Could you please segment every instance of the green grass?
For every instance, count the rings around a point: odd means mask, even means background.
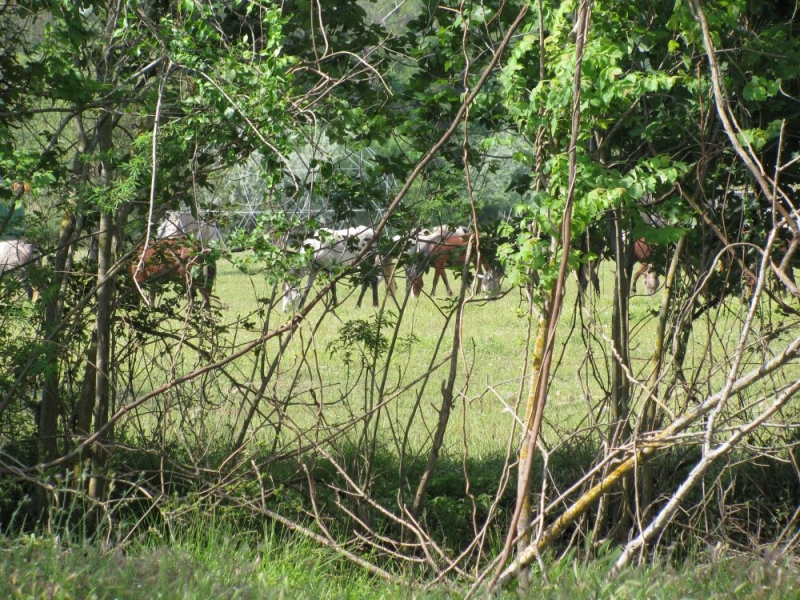
[[[329,550],[270,531],[255,534],[203,518],[166,540],[154,535],[103,553],[95,546],[73,544],[54,537],[23,537],[15,539],[0,537],[0,592],[4,598],[104,598],[135,599],[146,598],[225,599],[298,598],[331,599],[462,598],[469,588],[467,582],[444,584],[425,589],[411,576],[399,576],[393,584],[371,576],[349,564]],[[660,562],[626,570],[613,582],[605,577],[615,557],[613,553],[591,560],[581,560],[570,554],[556,562],[545,557],[547,579],[534,569],[530,598],[555,599],[613,598],[618,599],[788,599],[800,597],[800,571],[787,559],[733,555],[703,555],[679,568]],[[497,598],[518,598],[514,589],[500,593]]]
[[[439,338],[444,337],[438,360],[445,359],[453,336],[453,320],[446,326],[447,300],[410,300],[397,328],[399,343],[389,363],[386,389],[380,394],[359,354],[360,342],[336,343],[348,328],[361,322],[367,333],[381,310],[355,307],[344,286],[340,288],[341,306],[331,315],[318,304],[284,352],[252,422],[247,457],[265,463],[259,476],[287,516],[301,520],[308,516],[303,475],[297,463],[306,458],[319,486],[317,500],[326,511],[326,484],[342,485],[335,471],[317,456],[298,454],[285,462],[269,463],[274,453],[295,452],[300,445],[326,437],[382,400],[386,404],[367,426],[361,423],[323,446],[357,473],[366,454],[361,433],[373,435],[378,447],[371,459],[370,494],[390,510],[395,508],[397,491],[418,481],[441,404],[440,384],[447,376],[448,364],[437,367],[426,386],[411,382],[428,371]],[[52,537],[0,538],[0,562],[7,576],[0,587],[10,597],[362,598],[461,597],[467,588],[456,581],[423,595],[413,575],[402,576],[400,585],[388,585],[299,535],[260,530],[252,514],[237,523],[220,524],[207,515],[186,515],[202,479],[182,466],[171,473],[168,460],[166,476],[184,476],[185,489],[168,480],[168,492],[177,496],[159,504],[160,519],[135,526],[117,525],[131,539],[105,554],[99,545],[81,545]],[[449,550],[461,549],[472,537],[472,501],[465,493],[465,468],[481,520],[497,488],[517,404],[527,396],[526,359],[529,329],[520,294],[512,290],[497,301],[476,301],[465,306],[454,410],[429,495],[424,527]],[[181,385],[133,410],[116,428],[117,441],[129,447],[117,455],[118,495],[138,494],[133,486],[122,492],[123,480],[146,475],[153,490],[164,473],[160,456],[216,473],[242,423],[268,361],[277,355],[279,339],[226,365],[223,371]],[[548,561],[548,581],[537,575],[534,598],[620,598],[793,597],[799,584],[789,567],[748,557],[712,561],[703,554],[674,567],[658,564],[627,571],[612,584],[604,579],[614,556],[583,560]],[[159,320],[154,326],[173,335],[163,339],[151,334],[119,344],[129,355],[119,360],[131,370],[114,374],[118,401],[137,397],[173,378],[220,358],[291,318],[279,312],[266,313],[262,300],[272,292],[262,276],[247,277],[221,261],[217,288],[220,310],[216,320],[228,328],[211,338],[208,323],[195,324],[182,336],[184,321]],[[555,448],[550,458],[552,489],[563,489],[578,478],[597,452],[597,431],[564,444],[576,430],[606,424],[604,403],[611,331],[609,294],[597,297],[587,340],[574,323],[574,283],[570,281],[546,417],[545,441]],[[726,358],[735,343],[745,305],[735,299],[697,322],[687,358],[693,375],[709,378],[708,391],[724,381],[726,370],[712,371],[704,357]],[[633,376],[646,379],[659,297],[635,296],[631,302]],[[259,482],[247,461],[235,469],[229,461],[225,471],[226,501],[258,498]],[[513,490],[502,499],[487,555],[495,555],[513,500]],[[754,340],[767,331],[779,331],[771,340],[781,340],[780,316],[764,309],[752,331]],[[674,468],[686,460],[680,449],[658,465],[670,485],[683,475]],[[765,343],[746,354],[748,365],[759,364],[771,349]],[[673,407],[687,402],[688,391],[677,392]],[[611,290],[611,272],[603,272],[603,290]],[[590,372],[591,359],[600,367],[596,380]],[[398,307],[389,299],[382,308],[397,313]],[[795,365],[779,377],[796,377]],[[399,474],[400,457],[405,461],[405,480]],[[386,362],[376,361],[378,381]],[[121,510],[111,518],[132,518]]]
[[[263,540],[251,546],[237,540],[235,533],[216,530],[164,543],[135,544],[126,549],[102,553],[94,546],[65,546],[56,539],[31,537],[14,540],[0,540],[0,555],[4,576],[0,588],[5,598],[340,598],[381,598],[397,597],[398,589],[379,584],[357,569],[301,541],[266,535]]]
[[[382,308],[355,308],[355,289],[340,285],[340,305],[332,314],[319,302],[280,357],[280,365],[268,381],[249,430],[250,451],[264,460],[319,442],[354,471],[369,453],[369,441],[377,443],[376,487],[386,486],[384,500],[390,504],[399,486],[413,486],[426,459],[442,402],[441,387],[450,366],[445,362],[453,336],[453,318],[446,326],[447,299],[409,299],[397,328],[399,343],[389,363],[385,389],[378,388],[386,360],[378,359],[376,374],[362,364],[358,342],[340,343],[342,332],[357,322],[369,327],[378,316],[399,310],[381,285]],[[520,293],[513,289],[497,300],[471,302],[465,307],[455,400],[436,476],[449,491],[442,496],[465,499],[463,461],[471,476],[486,479],[478,491],[492,496],[508,449],[515,449],[518,439],[509,439],[513,423],[519,419],[528,393],[528,378],[524,376],[529,329]],[[117,429],[133,447],[153,447],[152,439],[162,439],[168,456],[214,471],[237,436],[269,361],[278,354],[279,339],[265,343],[258,356],[252,352],[225,366],[226,376],[210,376],[183,384],[140,407]],[[594,313],[582,315],[591,337],[582,337],[574,302],[574,281],[570,278],[545,419],[544,440],[555,451],[551,459],[562,464],[561,473],[573,477],[590,463],[608,420],[607,369],[610,362],[611,300],[607,292],[594,299]],[[216,291],[221,308],[218,319],[230,327],[219,336],[219,358],[290,319],[280,311],[280,298],[274,298],[274,312],[266,312],[263,300],[273,292],[263,275],[246,276],[221,260]],[[697,321],[687,357],[688,374],[710,382],[693,389],[679,387],[669,401],[669,408],[678,414],[703,394],[721,388],[728,371],[724,367],[712,372],[706,356],[726,360],[736,341],[745,304],[734,299]],[[165,374],[181,375],[208,362],[182,342],[183,323],[159,323],[159,327],[174,327],[175,339],[154,342],[135,357],[129,393],[134,398],[166,381]],[[633,376],[644,382],[648,378],[653,335],[660,296],[631,298]],[[766,309],[753,327],[752,340],[774,326],[776,316]],[[795,364],[774,379],[749,391],[748,399],[776,383],[799,375]],[[744,371],[762,362],[770,346],[755,346],[745,357]],[[439,366],[424,385],[421,378],[428,371],[440,337]],[[614,275],[607,266],[602,273],[602,290],[610,292]],[[358,419],[383,401],[383,408],[368,421]],[[633,408],[641,404],[645,388],[636,387]],[[253,320],[254,328],[242,328],[242,319]],[[279,469],[280,475],[269,473],[279,481],[288,474]],[[469,515],[468,504],[454,512]],[[394,329],[386,327],[380,333],[390,337]],[[451,531],[450,523],[442,523],[442,532]]]
[[[440,365],[423,388],[419,383],[400,393],[403,386],[423,376],[434,362],[445,360],[452,342],[454,318],[445,326],[448,302],[441,292],[435,302],[427,297],[408,301],[398,327],[399,342],[392,357],[383,397],[369,398],[372,388],[364,383],[357,343],[348,343],[352,364],[348,365],[340,338],[347,325],[361,320],[373,324],[379,312],[371,307],[355,308],[356,289],[339,284],[340,305],[333,314],[326,314],[322,302],[315,307],[282,358],[282,366],[270,383],[276,397],[291,397],[290,413],[298,430],[308,431],[318,425],[320,406],[324,407],[326,421],[331,425],[344,422],[372,407],[377,400],[387,400],[386,443],[403,444],[391,430],[407,423],[416,408],[408,442],[413,450],[424,447],[437,419],[441,399],[440,386],[447,376],[449,364]],[[521,294],[513,289],[497,300],[470,302],[464,310],[456,392],[456,415],[460,426],[450,428],[445,448],[459,454],[467,443],[472,455],[487,456],[505,451],[517,404],[528,396],[526,349],[530,346],[528,320]],[[555,443],[562,433],[602,421],[602,404],[609,386],[607,368],[612,359],[610,350],[613,276],[607,264],[602,273],[602,294],[593,300],[595,313],[582,315],[591,339],[583,339],[575,303],[575,281],[569,281],[564,312],[557,339],[558,348],[552,376],[545,435]],[[746,305],[734,299],[696,322],[687,358],[688,373],[700,380],[707,376],[713,385],[721,385],[727,373],[722,368],[712,372],[708,357],[726,361],[736,341]],[[262,276],[247,277],[222,260],[216,292],[223,307],[222,318],[231,322],[261,307],[257,300],[272,293]],[[632,297],[630,309],[632,327],[631,354],[634,377],[647,381],[660,295]],[[754,327],[751,338],[757,340],[762,330],[774,329],[773,316],[768,309]],[[747,354],[743,369],[759,364],[770,351],[754,351]],[[382,310],[398,314],[397,304],[385,298],[385,287],[381,285]],[[237,369],[243,375],[250,373],[254,362],[250,356],[238,360]],[[272,313],[266,329],[274,328],[289,318],[278,311]],[[675,407],[682,407],[690,394],[678,393],[671,399]],[[236,335],[241,344],[255,336],[240,329]],[[266,344],[266,353],[277,352],[277,341]],[[634,407],[646,391],[637,388]],[[400,279],[398,299],[402,302],[404,279]],[[380,332],[390,338],[393,328],[385,326]],[[787,377],[797,376],[798,368],[788,369]],[[441,337],[442,341],[436,360],[433,355]],[[264,320],[258,320],[257,332],[264,327]]]
[[[477,452],[502,451],[513,416],[507,408],[517,405],[520,390],[527,395],[527,378],[523,379],[528,333],[528,323],[520,293],[511,290],[501,299],[490,302],[477,301],[466,306],[462,328],[463,348],[459,361],[456,390],[460,395],[459,408],[468,408],[466,430],[478,427],[484,434]],[[340,353],[331,350],[346,322],[375,318],[376,310],[370,307],[355,309],[355,296],[344,297],[348,287],[340,285],[340,306],[333,315],[322,318],[324,305],[318,305],[303,326],[297,343],[290,346],[284,359],[289,364],[298,361],[306,349],[311,349],[325,386],[319,393],[319,402],[341,408],[341,418],[350,417],[345,404],[357,411],[359,403],[349,394],[347,403],[340,402],[345,393],[347,368]],[[403,369],[403,377],[390,378],[390,387],[413,380],[428,370],[437,342],[443,337],[440,360],[446,357],[453,335],[453,318],[445,330],[447,299],[440,295],[435,303],[428,297],[409,300],[399,328],[399,337],[409,342],[399,347],[392,359],[394,369]],[[587,411],[587,389],[578,374],[586,372],[585,353],[578,335],[573,335],[555,375],[552,401],[555,407],[553,425],[567,427],[579,421]],[[267,291],[258,280],[249,280],[221,263],[217,293],[228,315],[242,315],[256,307],[256,297]],[[446,378],[448,365],[444,365],[434,374],[422,397],[422,416],[427,428],[436,414],[435,407],[441,403],[439,389],[442,380]],[[415,403],[410,390],[393,401],[391,408],[397,417],[406,414]],[[301,373],[297,387],[314,385],[316,373],[311,369]],[[291,394],[290,379],[295,372],[289,372],[277,379],[276,388]],[[655,306],[655,299],[640,297],[633,301]],[[390,300],[384,304],[385,310],[397,312],[397,306]],[[381,302],[385,292],[381,286]],[[335,409],[331,418],[338,416]]]

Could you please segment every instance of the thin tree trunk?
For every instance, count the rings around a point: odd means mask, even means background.
[[[111,322],[111,304],[113,296],[113,279],[109,280],[99,288],[97,294],[98,303],[95,329],[97,337],[95,364],[94,426],[96,431],[108,422],[110,388],[109,383],[109,369]],[[99,501],[104,501],[107,486],[104,472],[107,461],[105,443],[112,435],[107,432],[92,448],[92,478],[89,485],[89,496]],[[111,250],[113,217],[110,212],[104,211],[101,216],[100,223],[98,262],[98,279],[103,279],[112,263]]]
[[[642,424],[639,430],[639,434],[647,433],[656,429],[658,418],[657,404],[658,391],[657,387],[662,375],[664,339],[669,312],[669,308],[673,293],[676,278],[686,243],[685,233],[678,242],[665,278],[664,288],[662,292],[660,311],[654,342],[654,349],[651,359],[651,371],[647,386],[650,395],[646,398],[642,411]],[[642,475],[641,513],[646,521],[651,507],[655,499],[655,486],[653,470],[651,463],[643,463],[641,471]]]
[[[608,450],[611,451],[629,439],[631,434],[630,421],[630,382],[627,374],[631,372],[629,350],[629,313],[630,279],[631,270],[629,256],[632,245],[630,240],[626,240],[620,209],[614,209],[613,214],[613,236],[616,271],[612,323],[612,339],[614,359],[611,365],[611,398],[612,418],[608,439]],[[622,481],[622,498],[612,526],[612,537],[626,540],[632,519],[632,487],[630,477],[626,475]]]
[[[45,371],[39,415],[39,449],[38,458],[40,463],[50,462],[58,456],[58,421],[61,411],[59,361],[58,359],[61,335],[59,332],[45,349],[49,368]],[[53,282],[47,295],[43,336],[45,337],[60,324],[63,304],[62,302],[63,294],[59,293],[65,286],[69,276],[64,270],[74,229],[73,215],[66,210],[62,219],[58,245],[54,260]]]
[[[81,390],[81,394],[75,411],[74,426],[74,442],[76,446],[80,445],[86,437],[90,436],[92,425],[92,419],[95,407],[97,375],[95,362],[97,354],[97,332],[95,327],[92,332],[90,344],[85,353],[84,366],[84,375]],[[74,485],[76,489],[82,486],[85,462],[91,455],[90,450],[85,449],[75,456],[72,471]]]
[[[548,328],[548,319],[549,311],[543,311],[540,316],[531,357],[531,372],[529,393],[519,454],[519,465],[527,464],[530,459],[530,441],[535,423],[537,392],[541,375],[542,362]],[[519,508],[519,518],[516,525],[517,547],[518,554],[524,551],[530,543],[530,531],[529,524],[532,520],[532,516],[530,492],[530,479],[523,470],[518,469],[517,500]],[[520,587],[524,590],[529,589],[529,570],[520,570]]]
[[[110,210],[105,210],[101,213],[98,237],[98,281],[106,281],[97,289],[97,310],[95,330],[97,337],[97,350],[95,362],[96,375],[94,407],[95,411],[94,426],[96,431],[105,426],[108,421],[110,397],[109,364],[111,341],[112,307],[115,287],[113,278],[106,280],[106,275],[112,264],[112,243],[114,231],[114,216]],[[113,435],[110,429],[92,447],[92,477],[89,483],[89,497],[100,502],[104,501],[107,493],[107,482],[104,471],[107,463],[106,444]],[[99,125],[99,148],[101,152],[101,186],[109,189],[113,177],[109,154],[112,148],[112,120],[110,114],[101,117],[105,121]]]
[[[582,0],[577,12],[576,25],[576,65],[573,81],[573,98],[570,145],[568,149],[569,165],[569,183],[561,224],[561,235],[560,239],[561,259],[555,286],[550,295],[544,318],[547,326],[541,358],[541,367],[536,378],[536,388],[529,397],[529,405],[534,406],[533,417],[529,430],[523,433],[526,449],[521,451],[527,460],[519,462],[517,503],[496,573],[489,585],[490,589],[494,587],[508,558],[519,526],[527,528],[530,523],[521,523],[521,513],[525,508],[530,490],[530,482],[534,457],[547,400],[549,377],[555,346],[556,329],[560,318],[571,246],[571,230],[577,172],[577,147],[580,128],[580,109],[582,65],[584,48],[588,34],[591,12],[591,0]]]

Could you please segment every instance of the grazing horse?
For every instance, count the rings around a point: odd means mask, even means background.
[[[362,262],[362,288],[356,304],[359,309],[368,288],[372,288],[373,302],[373,307],[378,306],[378,287],[380,279],[383,278],[386,283],[387,292],[394,297],[396,289],[396,285],[394,278],[395,265],[394,260],[391,256],[376,255],[374,259],[374,267],[369,266],[369,261]]]
[[[449,267],[464,266],[467,256],[467,249],[474,241],[474,234],[460,235],[454,232],[438,241],[430,241],[418,247],[418,257],[409,270],[409,284],[413,296],[418,298],[423,287],[423,276],[426,270],[432,266],[435,273],[434,282],[431,294],[435,295],[436,286],[439,276],[443,279],[448,295],[452,296],[453,292],[445,275],[445,269]],[[495,293],[500,287],[500,273],[492,267],[484,255],[477,257],[477,252],[472,252],[470,259],[475,266],[481,281],[481,286],[483,293],[489,295]]]
[[[444,225],[428,229],[422,229],[409,236],[394,235],[393,242],[402,248],[403,260],[400,262],[405,262],[409,272],[418,261],[430,243],[441,243],[443,239],[452,236],[466,236],[468,232],[464,227],[458,226],[454,228]],[[441,277],[445,285],[450,290],[446,271],[436,271],[433,284],[433,295]],[[384,276],[394,284],[394,265],[389,272],[384,267]],[[409,275],[408,284],[411,288],[411,279]]]
[[[302,308],[315,278],[320,271],[332,272],[338,268],[349,266],[374,237],[375,233],[372,228],[361,226],[336,230],[323,228],[315,236],[307,238],[303,241],[303,247],[310,249],[311,261],[307,281],[302,295],[293,284],[285,283],[283,291],[283,310],[287,311],[296,306]],[[372,288],[373,306],[378,306],[378,268],[381,262],[375,263],[367,259],[361,262],[365,270],[362,276],[362,292],[356,304],[359,308],[368,285]],[[335,284],[331,287],[332,305],[337,306],[336,288]]]
[[[20,272],[20,280],[25,288],[29,300],[35,301],[38,296],[38,291],[31,286],[24,272],[25,267],[35,262],[41,257],[41,253],[36,249],[34,245],[23,240],[15,239],[17,240],[6,240],[0,241],[0,278],[6,273],[22,268]]]
[[[468,232],[465,227],[459,226],[453,228],[446,225],[434,227],[427,235],[423,234],[417,237],[416,249],[416,253],[423,256],[430,248],[432,244],[442,244],[446,239],[466,236]],[[437,286],[440,279],[442,280],[450,296],[453,296],[445,269],[436,269],[435,267],[431,295],[435,295]],[[419,293],[414,294],[414,297],[418,297]],[[414,289],[412,285],[412,294]],[[419,289],[421,290],[421,282]]]
[[[636,285],[639,278],[644,275],[645,287],[648,295],[653,295],[657,290],[660,284],[659,277],[657,273],[653,270],[652,265],[646,260],[654,253],[654,247],[646,242],[644,239],[639,239],[634,242],[631,261],[635,264],[638,261],[641,265],[632,278],[631,283],[632,291],[636,293]]]
[[[25,194],[30,192],[31,188],[29,183],[27,182],[14,181],[12,184],[12,192],[14,196],[18,198]]]
[[[185,237],[192,235],[201,242],[218,241],[222,241],[222,234],[218,225],[209,222],[204,220],[195,218],[189,211],[184,210],[182,211],[167,211],[164,221],[160,225],[155,236],[159,239],[171,239]]]
[[[645,289],[648,295],[655,294],[660,284],[658,273],[653,268],[648,259],[655,253],[655,247],[641,238],[634,241],[627,263],[631,270],[638,262],[640,265],[631,278],[631,289],[635,294],[637,290],[637,283],[640,277],[644,276]],[[582,295],[591,283],[596,293],[600,294],[599,278],[597,272],[599,265],[600,257],[583,263],[578,267],[577,274],[580,292]],[[610,249],[601,243],[599,248],[593,248],[588,236],[584,233],[580,242],[580,249],[585,253],[595,252],[601,255]]]
[[[138,262],[131,264],[129,271],[135,282],[140,285],[148,285],[169,280],[184,280],[191,302],[193,301],[195,289],[198,288],[203,298],[203,306],[210,305],[211,294],[216,273],[216,267],[211,256],[211,250],[202,247],[198,240],[172,239],[165,239],[156,241],[140,251]],[[149,303],[154,304],[156,289],[151,286]]]

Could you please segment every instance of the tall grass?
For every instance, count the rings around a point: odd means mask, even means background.
[[[371,577],[329,552],[295,537],[288,537],[268,528],[259,534],[240,530],[235,523],[198,514],[188,526],[164,538],[153,531],[123,548],[108,550],[51,536],[0,537],[0,593],[5,598],[109,598],[128,599],[157,598],[238,599],[289,598],[337,599],[460,598],[467,592],[468,584],[456,582],[423,587],[421,581],[401,576],[393,583]],[[625,570],[617,580],[609,581],[605,576],[616,555],[612,551],[591,561],[581,560],[572,552],[557,560],[545,555],[543,563],[548,573],[534,572],[533,597],[545,599],[590,599],[599,598],[671,600],[675,598],[721,599],[736,598],[782,599],[800,597],[800,572],[789,559],[734,555],[713,551],[677,569],[660,561]],[[514,589],[496,594],[497,598],[518,598]]]
[[[87,545],[53,536],[27,536],[14,539],[0,538],[0,562],[4,571],[0,581],[0,592],[7,598],[346,598],[396,598],[405,595],[404,588],[376,580],[350,564],[300,538],[287,536],[268,529],[257,535],[251,531],[243,531],[235,522],[197,513],[194,519],[178,530],[162,535],[152,531],[124,547],[105,551],[99,545]]]

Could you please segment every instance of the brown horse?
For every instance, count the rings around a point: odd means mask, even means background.
[[[654,247],[646,242],[644,239],[639,239],[634,242],[632,259],[634,263],[638,262],[642,264],[631,279],[632,292],[636,292],[636,285],[639,278],[643,275],[645,276],[645,285],[648,295],[653,295],[657,290],[660,284],[658,274],[652,269],[652,265],[646,260],[654,253]]]
[[[12,184],[12,193],[15,198],[19,198],[26,193],[29,193],[31,189],[30,184],[26,182],[14,181]]]
[[[450,267],[464,266],[467,256],[467,249],[471,244],[470,261],[475,266],[481,281],[481,288],[486,295],[494,293],[499,289],[501,276],[498,270],[494,269],[483,254],[478,261],[477,252],[474,243],[474,234],[460,235],[456,234],[434,242],[429,242],[419,247],[416,262],[409,268],[409,284],[413,296],[418,297],[423,287],[423,275],[430,266],[434,268],[434,281],[431,294],[434,295],[439,278],[443,279],[448,295],[452,296],[453,292],[446,277],[445,270]]]
[[[140,285],[149,285],[161,282],[182,279],[185,283],[191,304],[194,297],[195,289],[199,289],[204,306],[210,304],[211,293],[216,272],[216,268],[208,248],[203,248],[200,242],[184,239],[166,239],[155,241],[139,252],[139,260],[130,266],[129,271],[135,282]],[[153,304],[155,300],[156,288],[150,287],[150,303]]]

